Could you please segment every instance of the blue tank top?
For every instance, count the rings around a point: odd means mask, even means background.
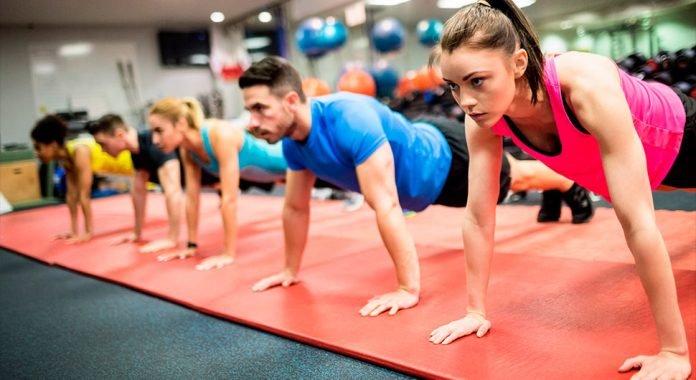
[[[282,143],[270,144],[263,140],[255,138],[246,131],[243,131],[243,140],[242,147],[238,155],[240,178],[250,181],[264,183],[284,179],[287,166],[282,150]],[[203,125],[201,129],[201,134],[205,151],[209,158],[209,162],[205,163],[197,156],[191,152],[192,159],[203,169],[215,176],[219,176],[219,162],[213,150],[209,135],[210,125]]]
[[[435,201],[442,191],[451,166],[452,154],[446,139],[437,127],[424,123],[412,123],[373,98],[349,93],[338,93],[310,99],[312,123],[308,138],[300,143],[287,137],[283,139],[283,148],[288,167],[293,170],[310,170],[318,177],[339,187],[354,191],[361,191],[355,168],[365,161],[383,144],[389,144],[394,155],[395,177],[401,208],[417,211],[423,210]]]

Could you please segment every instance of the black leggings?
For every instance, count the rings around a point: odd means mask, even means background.
[[[446,181],[440,194],[434,203],[451,207],[465,207],[468,199],[468,176],[469,156],[463,123],[442,117],[436,116],[427,116],[423,115],[416,118],[412,121],[427,123],[432,125],[442,132],[450,147],[452,154],[452,160]],[[500,186],[498,199],[498,203],[502,202],[505,198],[509,190],[511,181],[510,174],[510,165],[504,155],[500,177]]]
[[[686,115],[686,119],[683,138],[678,155],[672,167],[661,184],[671,187],[685,189],[690,188],[696,188],[696,99],[690,97],[684,94],[678,89],[674,89],[684,105]]]

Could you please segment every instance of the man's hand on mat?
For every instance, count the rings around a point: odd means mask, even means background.
[[[479,338],[484,336],[488,332],[491,327],[491,322],[479,313],[468,313],[464,318],[451,322],[434,330],[431,332],[429,341],[435,344],[448,344],[461,337],[475,333]]]
[[[119,245],[121,244],[132,243],[140,240],[140,237],[135,235],[136,234],[132,234],[130,235],[124,236],[113,239],[110,243],[110,245]]]
[[[165,253],[158,256],[157,261],[164,262],[176,259],[184,259],[192,257],[196,254],[196,249],[186,249],[169,253]]]
[[[376,316],[389,309],[389,315],[394,315],[401,309],[405,309],[413,307],[419,302],[419,295],[402,289],[397,290],[397,291],[373,297],[360,311],[361,316]]]
[[[280,273],[263,279],[259,281],[252,286],[252,291],[257,292],[266,290],[273,287],[280,286],[287,287],[292,285],[298,282],[297,278],[288,271],[284,271]]]
[[[197,270],[203,270],[218,269],[230,264],[234,263],[234,257],[226,254],[221,254],[223,255],[218,255],[207,258],[200,263],[196,267]]]
[[[146,244],[139,249],[140,253],[152,253],[164,250],[169,249],[175,248],[177,246],[177,242],[169,239],[159,239]]]
[[[81,244],[90,241],[92,237],[92,234],[88,233],[83,234],[85,235],[71,237],[66,240],[66,244]]]
[[[630,380],[655,380],[659,379],[684,380],[690,376],[691,368],[688,355],[680,355],[675,353],[663,351],[654,356],[639,356],[626,360],[619,369],[619,372],[626,372],[631,370],[640,368],[640,371],[632,376]]]

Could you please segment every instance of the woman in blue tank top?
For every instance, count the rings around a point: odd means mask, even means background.
[[[161,261],[168,261],[177,258],[183,259],[194,256],[197,250],[197,231],[199,215],[199,204],[201,185],[201,169],[219,178],[221,186],[221,209],[224,231],[224,247],[222,253],[207,258],[195,267],[200,270],[220,268],[233,262],[235,256],[237,225],[236,217],[240,178],[256,182],[274,182],[285,177],[286,164],[283,157],[281,144],[271,144],[253,137],[240,126],[228,121],[213,119],[204,120],[203,113],[197,100],[190,98],[170,98],[161,99],[150,109],[148,122],[153,134],[153,141],[163,152],[171,152],[179,147],[186,178],[186,212],[188,231],[188,239],[187,248],[183,251],[164,254],[157,257]]]

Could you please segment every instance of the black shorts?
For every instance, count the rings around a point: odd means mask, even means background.
[[[677,89],[673,89],[677,94],[683,103],[686,114],[686,119],[683,138],[678,155],[672,167],[665,178],[662,182],[663,185],[678,188],[696,188],[696,169],[694,165],[696,162],[696,99],[689,97]]]
[[[468,199],[468,177],[469,155],[465,135],[464,127],[461,122],[441,117],[423,115],[416,118],[412,121],[427,123],[434,126],[442,132],[448,143],[452,152],[452,160],[450,169],[444,186],[440,194],[434,203],[451,207],[465,207]],[[511,181],[510,176],[510,166],[507,158],[503,155],[503,160],[502,169],[500,175],[500,188],[498,196],[498,203],[501,203],[505,198],[509,190]]]

